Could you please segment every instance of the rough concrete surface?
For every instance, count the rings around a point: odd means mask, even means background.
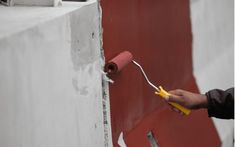
[[[7,0],[8,2],[7,4],[11,6],[17,5],[32,6],[58,6],[62,4],[62,0]]]
[[[33,7],[1,7],[0,12],[0,17],[1,21],[0,28],[0,127],[0,146],[5,147],[15,147],[17,146],[28,147],[90,147],[95,146],[100,147],[104,147],[104,134],[102,94],[102,59],[100,50],[99,21],[98,6],[96,1],[85,3],[79,3],[75,4],[67,3],[62,7],[53,8]]]

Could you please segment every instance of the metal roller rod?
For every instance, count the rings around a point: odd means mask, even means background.
[[[148,78],[140,64],[139,65],[136,61],[132,60],[133,63],[141,69],[142,73],[144,76],[149,85],[156,89],[158,91],[160,91],[159,88],[158,88],[153,84],[150,82]]]

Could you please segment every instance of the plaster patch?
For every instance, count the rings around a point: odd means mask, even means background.
[[[79,87],[78,84],[79,84],[77,79],[75,78],[73,78],[72,81],[73,86],[75,90],[76,91],[80,93],[82,95],[87,95],[88,93],[87,87],[88,88],[87,86]]]
[[[99,48],[100,50],[100,43],[99,38],[94,34],[99,34],[99,26],[96,24],[99,24],[99,15],[92,11],[97,11],[96,9],[92,9],[90,10],[91,12],[90,13],[86,13],[86,15],[80,15],[84,13],[72,13],[70,19],[70,25],[72,29],[71,32],[71,57],[75,71],[77,71],[83,66],[87,64],[91,63],[100,58],[101,58],[100,52],[101,51],[96,49]],[[80,10],[83,11],[83,9]]]
[[[75,74],[73,78],[72,79],[72,84],[75,90],[79,95],[86,96],[90,94],[94,91],[95,86],[98,86],[93,84],[96,83],[98,83],[101,78],[100,76],[99,78],[101,67],[102,69],[101,65],[100,60],[96,60],[98,61],[95,61],[86,65],[84,65],[78,68],[76,72],[75,70]]]

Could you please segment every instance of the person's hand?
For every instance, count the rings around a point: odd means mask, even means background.
[[[203,108],[207,108],[207,99],[206,95],[198,94],[183,90],[179,89],[170,91],[168,92],[171,94],[167,100],[169,102],[174,102],[179,104],[189,109],[196,109]]]

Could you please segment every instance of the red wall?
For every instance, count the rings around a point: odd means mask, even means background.
[[[192,34],[191,30],[189,0],[101,0],[101,5],[103,12],[103,33],[105,56],[107,61],[112,58],[122,51],[127,50],[133,54],[135,60],[142,65],[151,81],[157,85],[161,85],[167,90],[178,88],[182,88],[188,90],[198,92],[198,90],[192,72]],[[111,120],[113,140],[114,146],[117,146],[117,140],[120,132],[124,131],[124,137],[128,147],[146,147],[150,146],[146,135],[148,131],[152,130],[158,142],[160,147],[215,147],[220,146],[220,141],[212,122],[207,116],[207,112],[202,110],[193,112],[190,116],[184,117],[172,111],[167,103],[166,103],[159,97],[155,95],[153,90],[145,81],[139,69],[132,64],[128,64],[120,73],[111,77],[116,83],[110,85]]]

